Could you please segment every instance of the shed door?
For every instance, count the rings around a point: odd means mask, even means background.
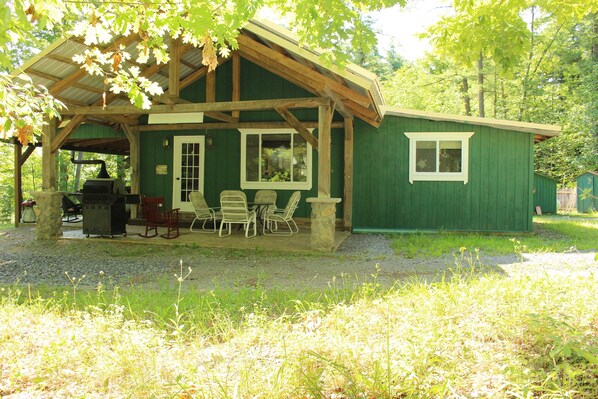
[[[205,136],[174,136],[174,143],[173,166],[173,208],[180,208],[181,211],[187,211],[192,212],[193,208],[189,200],[189,193],[193,191],[199,191],[203,192],[204,186],[204,170]]]

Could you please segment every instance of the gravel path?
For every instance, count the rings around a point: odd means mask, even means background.
[[[81,280],[79,285],[93,287],[101,280],[106,285],[141,285],[150,288],[174,286],[182,259],[185,272],[189,266],[193,269],[186,286],[206,290],[222,287],[264,286],[285,288],[297,287],[325,288],[332,284],[360,284],[365,281],[371,281],[374,274],[378,283],[387,286],[399,281],[417,278],[429,281],[439,280],[445,272],[455,268],[455,258],[451,253],[439,258],[408,259],[394,255],[388,238],[382,235],[353,235],[345,241],[337,253],[323,256],[271,256],[249,252],[146,245],[140,245],[80,240],[60,240],[56,242],[37,241],[32,227],[23,227],[0,234],[0,284],[41,284],[49,286],[70,286],[70,279]],[[524,254],[522,259],[513,255],[482,258],[483,269],[505,274],[564,273],[585,275],[598,272],[598,262],[594,260],[595,253]]]

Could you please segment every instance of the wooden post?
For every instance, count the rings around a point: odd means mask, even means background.
[[[137,128],[133,128],[129,125],[121,125],[130,145],[130,151],[131,183],[131,194],[140,194],[140,170],[139,166],[140,154],[139,130]],[[131,219],[137,218],[138,211],[137,206],[131,206]]]
[[[56,136],[57,124],[55,119],[50,119],[47,125],[43,125],[42,150],[42,190],[47,191],[52,191],[56,190],[57,181],[56,164],[56,150],[52,153],[52,144]]]
[[[238,52],[234,52],[232,56],[232,101],[240,101],[241,97],[240,86],[240,56]],[[232,117],[238,119],[240,116],[240,111],[232,111]]]
[[[180,43],[179,39],[175,39],[171,38],[169,69],[169,81],[168,94],[171,99],[178,98],[180,95],[180,87],[179,83],[180,69]]]
[[[352,206],[353,184],[353,159],[354,133],[353,118],[344,118],[345,127],[344,156],[344,194],[343,221],[345,230],[350,231],[352,226]]]
[[[14,204],[15,208],[14,211],[15,216],[14,225],[15,227],[19,227],[19,223],[21,215],[22,189],[22,176],[21,159],[22,147],[21,142],[15,141],[14,150]]]
[[[216,98],[216,74],[215,70],[207,73],[206,78],[206,102],[215,102]]]
[[[318,198],[330,198],[331,192],[331,120],[330,116],[331,110],[331,105],[319,105],[318,124]]]

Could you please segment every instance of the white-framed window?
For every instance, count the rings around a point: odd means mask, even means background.
[[[309,190],[312,186],[312,147],[295,129],[238,129],[241,133],[241,189],[274,189]]]
[[[475,133],[471,132],[410,132],[405,134],[409,139],[409,180],[412,185],[414,181],[463,181],[463,184],[467,184],[468,178],[469,138]]]

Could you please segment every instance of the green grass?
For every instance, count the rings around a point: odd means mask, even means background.
[[[380,290],[374,280],[357,289],[342,286],[315,293],[243,288],[197,292],[165,288],[155,292],[134,291],[77,291],[39,294],[16,287],[5,289],[0,305],[0,362],[3,366],[0,394],[27,397],[246,398],[444,398],[469,397],[518,398],[594,398],[598,396],[598,276],[593,274],[581,276],[569,275],[506,278],[495,274],[481,274],[475,264],[458,267],[441,282],[431,285],[415,282],[388,290]]]
[[[534,234],[492,234],[440,232],[436,234],[403,234],[393,240],[392,247],[395,253],[411,258],[416,257],[434,257],[459,252],[460,248],[479,249],[482,254],[493,255],[517,254],[523,252],[560,252],[569,250],[590,251],[598,251],[598,217],[591,217],[587,216],[583,218],[557,217],[553,216],[539,217],[534,218]]]

